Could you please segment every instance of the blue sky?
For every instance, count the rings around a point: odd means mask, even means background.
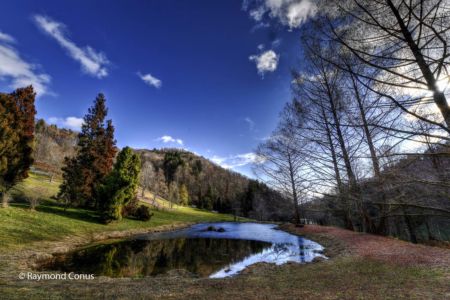
[[[218,163],[250,176],[250,163],[254,158],[252,152],[260,141],[271,132],[276,125],[278,114],[285,102],[291,99],[289,85],[291,68],[301,65],[298,59],[298,33],[295,29],[313,14],[309,0],[259,0],[255,2],[224,0],[216,1],[202,0],[183,1],[179,0],[93,1],[31,1],[2,1],[2,17],[0,21],[0,90],[6,92],[17,86],[33,83],[39,93],[37,103],[38,117],[65,127],[76,128],[97,94],[102,91],[106,96],[109,112],[115,126],[118,145],[139,148],[182,147],[212,159]]]

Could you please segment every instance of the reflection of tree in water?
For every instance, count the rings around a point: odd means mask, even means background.
[[[306,262],[306,256],[312,251],[308,245],[305,245],[303,239],[299,238],[297,243],[282,243],[274,244],[270,249],[266,249],[263,254],[262,257],[263,260],[272,261],[281,261],[286,262],[284,261],[292,260],[302,262]]]
[[[79,273],[91,273],[114,277],[135,277],[161,274],[174,269],[184,269],[201,276],[207,276],[229,264],[237,262],[252,254],[261,252],[272,245],[264,242],[229,239],[203,239],[184,239],[154,240],[150,241],[144,240],[129,241],[105,245],[94,246],[74,253],[66,257],[61,257],[52,268],[64,271],[75,271]]]

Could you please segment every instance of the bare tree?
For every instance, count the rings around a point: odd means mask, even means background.
[[[144,161],[144,162],[141,169],[140,178],[140,183],[142,190],[141,197],[145,198],[145,192],[146,190],[150,190],[154,185],[155,180],[155,176],[156,176],[153,164],[149,161]]]
[[[304,158],[301,153],[301,146],[296,138],[292,120],[293,116],[290,110],[285,109],[282,114],[282,120],[279,127],[266,142],[260,145],[257,149],[256,153],[264,163],[257,165],[255,171],[283,193],[289,197],[293,204],[293,210],[296,224],[300,224],[300,214],[299,205],[305,189],[301,175],[304,164]]]

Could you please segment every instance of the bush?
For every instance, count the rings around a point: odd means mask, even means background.
[[[135,216],[137,210],[139,206],[138,207],[138,202],[139,202],[137,198],[135,198],[132,200],[124,206],[123,205],[122,212],[122,216],[124,217]]]
[[[140,205],[136,210],[134,213],[134,217],[139,220],[145,221],[149,221],[153,215],[151,212],[149,207],[144,205]]]

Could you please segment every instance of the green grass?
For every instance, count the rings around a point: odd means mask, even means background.
[[[34,242],[45,241],[57,241],[65,237],[73,235],[82,236],[103,232],[150,228],[162,225],[192,222],[228,221],[234,220],[232,216],[205,211],[188,207],[181,207],[171,210],[159,211],[153,210],[154,215],[150,221],[146,222],[126,218],[119,222],[115,222],[107,225],[101,224],[95,211],[77,208],[68,208],[65,212],[63,207],[50,198],[58,193],[59,181],[49,182],[48,178],[32,175],[26,180],[20,184],[12,191],[12,195],[19,198],[30,197],[39,192],[40,204],[35,211],[30,210],[28,203],[11,203],[9,208],[0,209],[0,249],[5,250],[20,249],[29,245]]]

